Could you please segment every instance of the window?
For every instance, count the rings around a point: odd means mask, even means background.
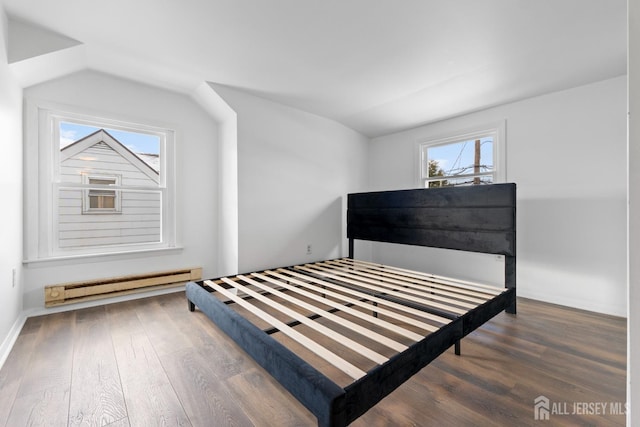
[[[495,126],[464,133],[454,136],[427,141],[419,144],[420,173],[421,185],[427,188],[441,187],[490,184],[505,181],[504,152],[504,123]]]
[[[27,118],[36,115],[38,120],[37,132],[34,136],[27,125],[27,144],[31,149],[26,161],[27,203],[38,209],[27,217],[26,238],[27,261],[82,255],[94,255],[175,247],[174,167],[174,131],[165,128],[119,121],[70,112],[39,104],[35,106],[27,102]],[[37,179],[30,178],[30,171],[35,171]]]
[[[103,176],[90,176],[83,174],[83,182],[88,183],[90,188],[84,191],[85,196],[83,202],[82,214],[112,213],[121,213],[120,192],[116,190],[111,190],[108,188],[120,185],[120,176],[113,177]]]

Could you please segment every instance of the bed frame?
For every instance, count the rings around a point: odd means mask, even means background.
[[[280,268],[247,274],[188,283],[186,293],[190,310],[200,309],[317,417],[319,426],[346,426],[453,345],[459,355],[461,339],[502,311],[516,314],[516,224],[515,220],[516,190],[515,183],[477,186],[408,190],[349,194],[347,218],[348,258]],[[504,255],[505,289],[485,285],[354,260],[354,240],[378,241]],[[341,357],[349,349],[370,360],[362,369]],[[309,353],[325,362],[315,366],[291,349],[291,340],[304,356]],[[377,342],[369,348],[350,338],[359,333]],[[326,372],[327,361],[330,368],[349,378],[345,385]],[[324,338],[316,342],[299,333],[297,328],[307,331],[311,329]],[[348,348],[334,351],[324,347],[328,340]],[[343,322],[337,330],[326,329],[331,321]],[[374,325],[369,332],[360,332],[361,324]],[[345,319],[355,313],[360,319],[357,323]],[[277,310],[272,316],[265,307]],[[273,299],[290,303],[272,303]],[[310,298],[321,303],[315,306]],[[343,335],[344,327],[351,332]],[[386,335],[375,331],[386,330]]]

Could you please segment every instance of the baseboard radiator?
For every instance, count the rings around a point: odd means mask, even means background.
[[[45,286],[45,307],[50,307],[123,295],[181,286],[187,282],[202,279],[202,268],[183,269],[117,277]]]

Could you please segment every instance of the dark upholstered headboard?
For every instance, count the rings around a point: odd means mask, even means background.
[[[348,194],[347,235],[349,239],[396,243],[513,256],[516,252],[516,188],[515,184],[484,185],[360,193]]]

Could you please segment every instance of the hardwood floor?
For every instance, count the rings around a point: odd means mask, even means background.
[[[28,319],[10,355],[0,373],[0,425],[13,426],[156,426],[316,426],[315,418],[198,311],[189,313],[183,292],[163,296],[32,318]],[[462,356],[455,356],[451,348],[355,422],[353,426],[490,426],[565,425],[624,426],[624,411],[626,363],[626,323],[624,319],[589,313],[520,298],[517,316],[501,314],[462,341]],[[535,421],[533,400],[540,396],[548,397],[551,414],[548,421]]]

